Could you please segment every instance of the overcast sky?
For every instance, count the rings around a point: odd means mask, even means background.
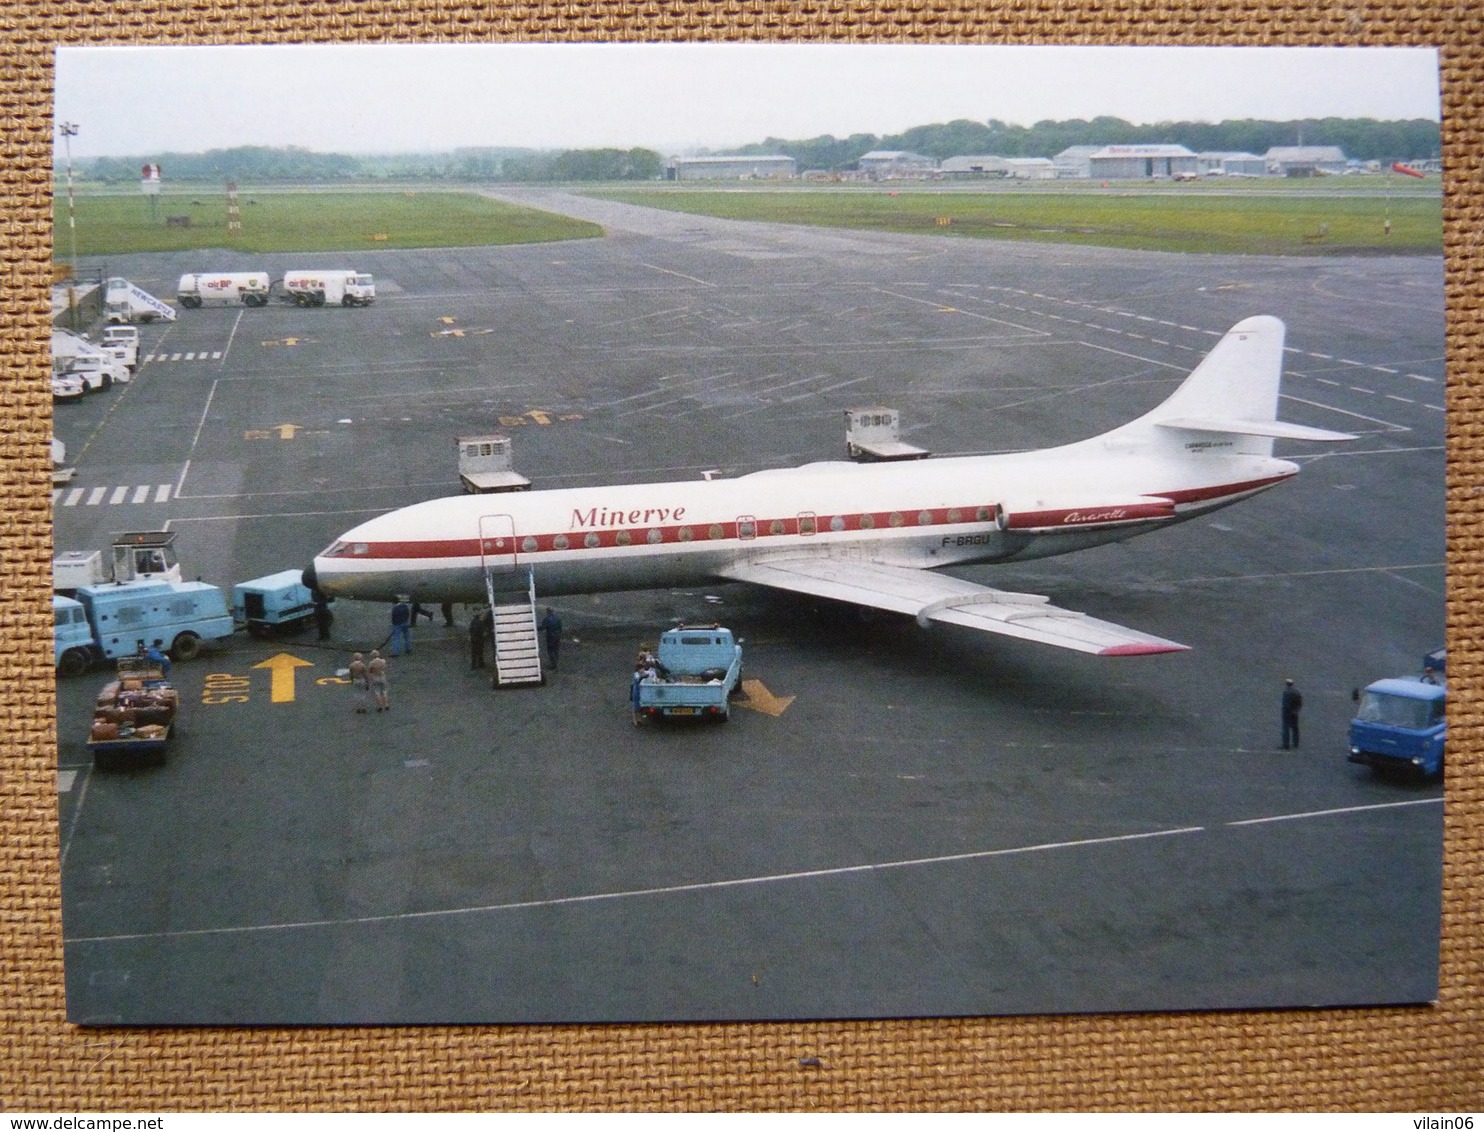
[[[1179,48],[700,44],[429,45],[59,48],[56,72],[56,121],[78,124],[71,151],[78,157],[200,151],[243,145],[300,146],[320,151],[360,153],[439,150],[484,145],[560,148],[645,146],[669,154],[701,147],[717,150],[765,139],[896,133],[908,127],[963,118],[1030,125],[1039,120],[1113,116],[1137,123],[1183,120],[1322,118],[1439,119],[1440,99],[1436,51],[1410,48]]]

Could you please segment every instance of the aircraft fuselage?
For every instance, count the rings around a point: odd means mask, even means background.
[[[1039,452],[880,464],[821,463],[722,480],[655,483],[448,497],[405,508],[360,524],[315,558],[312,582],[331,595],[378,600],[405,593],[426,601],[478,601],[485,595],[485,571],[521,579],[532,568],[542,595],[704,584],[736,560],[762,561],[799,554],[855,559],[917,569],[1040,558],[1125,539],[1233,503],[1296,474],[1295,464],[1256,453],[1111,454],[1095,440]]]

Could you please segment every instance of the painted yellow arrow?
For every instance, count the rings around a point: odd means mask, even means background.
[[[744,707],[776,717],[780,716],[794,700],[794,696],[779,697],[772,694],[760,680],[748,679],[742,682],[742,688],[746,698],[737,700],[735,706]]]
[[[295,698],[295,669],[301,667],[312,667],[313,663],[285,653],[280,653],[251,667],[257,669],[268,668],[271,673],[271,702],[276,703],[294,702]]]

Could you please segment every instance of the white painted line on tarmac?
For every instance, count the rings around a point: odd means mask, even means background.
[[[125,485],[116,487],[108,500],[110,505],[118,505],[126,498],[129,492],[129,487]]]
[[[223,358],[230,351],[241,321],[245,314],[245,310],[239,312],[233,324],[228,341],[222,353]]]
[[[68,854],[83,810],[89,784],[91,780],[91,774],[85,770],[83,776],[83,782],[73,809],[72,817],[62,842],[59,860],[60,867],[65,870]]]
[[[181,498],[183,485],[190,468],[192,458],[198,444],[208,416],[217,388],[220,379],[214,382],[207,398],[196,430],[191,442],[190,453],[183,466],[182,471],[174,487],[174,495],[177,499]],[[241,313],[237,318],[240,322]],[[236,327],[234,323],[234,335]]]
[[[713,891],[933,866],[1189,835],[1210,832],[1206,826],[1191,826],[1162,830],[911,859],[702,882],[489,905],[334,919],[304,920],[279,923],[69,938],[64,944],[110,943],[154,939],[251,934],[330,927],[341,927],[537,909]],[[1223,828],[1237,828],[1429,805],[1441,805],[1445,799],[1440,797],[1291,813],[1226,822]]]
[[[1169,583],[1176,585],[1215,582],[1282,580],[1302,578],[1362,574],[1390,574],[1415,570],[1443,570],[1447,566],[1443,560],[1438,562],[1356,567],[1335,568],[1319,570],[1258,573],[1217,576],[1196,576],[1173,579]]]
[[[641,261],[640,265],[649,269],[666,274],[673,275],[705,286],[715,288],[717,284],[674,270],[647,263]]]
[[[536,909],[732,889],[761,885],[864,874],[1108,845],[1210,832],[1206,826],[1190,826],[1146,832],[1030,845],[939,856],[748,877],[490,905],[335,919],[306,920],[279,923],[70,938],[63,941],[69,944],[124,942],[135,940],[247,934],[329,927],[340,927]],[[1440,797],[1282,814],[1225,822],[1223,828],[1239,828],[1444,803]]]
[[[1305,405],[1376,424],[1384,426],[1391,431],[1411,431],[1410,427],[1346,410],[1327,404],[1308,400],[1283,394],[1281,399]]]
[[[1241,827],[1272,823],[1367,812],[1423,805],[1440,805],[1445,801],[1442,797],[1430,798],[1314,811],[1229,822],[1225,824],[1229,827]]]
[[[523,910],[710,891],[877,872],[1153,839],[1204,832],[1206,827],[1194,826],[1138,833],[931,857],[694,883],[481,906],[336,919],[308,920],[271,924],[124,934],[64,939],[64,943],[78,944],[152,939],[228,935],[431,919],[473,914]]]

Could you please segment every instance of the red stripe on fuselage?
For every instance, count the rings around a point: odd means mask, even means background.
[[[543,553],[740,541],[765,543],[769,538],[821,534],[878,532],[994,522],[996,504],[963,507],[815,516],[811,519],[798,515],[739,522],[673,524],[660,526],[573,530],[556,533],[518,534],[513,538],[428,539],[366,542],[345,540],[339,553],[325,556],[340,560],[430,560],[456,558],[502,557]],[[1169,500],[1178,505],[1196,504],[1253,492],[1290,478],[1285,474],[1236,484],[1147,493],[1151,499]],[[1080,524],[1066,518],[1106,508],[1071,508],[1035,515],[1039,527],[1060,526],[1071,530]],[[1167,518],[1162,504],[1150,503],[1147,519]],[[1081,520],[1096,526],[1096,520]]]

